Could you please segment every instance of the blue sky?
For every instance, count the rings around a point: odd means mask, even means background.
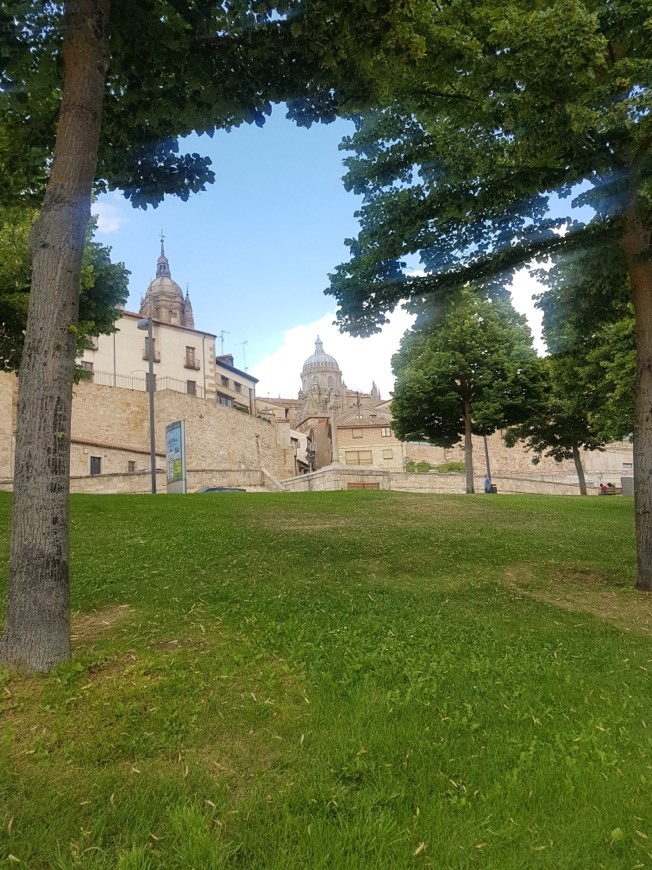
[[[184,290],[188,284],[197,328],[219,335],[224,329],[224,352],[233,354],[236,366],[245,367],[260,380],[259,395],[294,396],[300,387],[299,374],[304,359],[313,352],[315,337],[319,332],[327,350],[337,358],[348,386],[367,391],[374,378],[387,398],[392,384],[390,357],[411,320],[400,311],[383,334],[366,340],[342,336],[334,326],[335,300],[324,295],[329,273],[349,256],[344,240],[357,234],[355,212],[361,200],[343,190],[343,154],[337,147],[353,126],[346,121],[300,129],[284,118],[284,108],[278,107],[262,129],[250,126],[189,140],[188,150],[210,155],[216,182],[186,202],[170,197],[156,209],[136,210],[118,192],[101,198],[95,207],[101,219],[97,239],[112,247],[114,260],[123,261],[131,272],[128,308],[137,312],[141,296],[154,276],[162,229],[172,275]],[[519,282],[516,305],[526,311],[530,295],[538,289],[524,274]]]

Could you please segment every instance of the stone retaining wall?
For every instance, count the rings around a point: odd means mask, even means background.
[[[435,493],[456,493],[463,494],[465,490],[465,476],[461,474],[416,473],[394,472],[360,467],[332,466],[306,475],[290,478],[281,482],[284,490],[294,492],[346,490],[349,484],[377,485],[381,489],[410,492]],[[512,476],[502,475],[492,477],[493,483],[497,485],[499,493],[531,493],[565,495],[579,495],[579,484],[565,480],[554,480],[547,476]],[[475,482],[476,493],[484,493],[484,477],[476,477]],[[597,494],[598,486],[588,488],[589,494]]]

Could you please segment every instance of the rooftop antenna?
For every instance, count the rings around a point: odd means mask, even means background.
[[[245,347],[248,343],[247,340],[238,343],[242,346],[243,360],[243,366],[245,373],[247,370],[245,348]]]
[[[221,344],[221,354],[219,355],[224,355],[224,335],[226,334],[230,334],[230,332],[228,331],[222,330],[219,335],[220,340]]]

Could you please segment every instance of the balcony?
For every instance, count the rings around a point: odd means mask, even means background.
[[[160,362],[160,352],[154,351],[153,356],[153,361],[157,363]],[[146,361],[150,360],[149,359],[149,354],[147,349],[146,348],[143,352],[142,359]]]
[[[184,365],[185,368],[188,369],[196,370],[196,371],[200,370],[200,364],[196,360],[189,358],[185,358]]]

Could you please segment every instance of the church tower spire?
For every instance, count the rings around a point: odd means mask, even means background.
[[[189,295],[187,290],[185,297],[179,285],[172,279],[169,262],[165,254],[164,237],[161,232],[161,248],[156,267],[156,276],[151,282],[141,303],[140,314],[145,317],[153,317],[164,322],[189,328],[194,329],[194,320]]]
[[[171,278],[171,274],[168,260],[165,254],[164,245],[164,237],[161,233],[160,243],[161,241],[161,252],[157,262],[156,277],[164,277]]]
[[[186,293],[183,306],[183,325],[194,329],[194,319],[192,307],[189,294],[189,288],[187,284],[186,289]]]

